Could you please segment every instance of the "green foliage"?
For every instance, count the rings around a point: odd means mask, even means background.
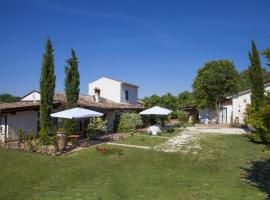
[[[177,111],[173,111],[170,115],[170,119],[177,119]]]
[[[80,76],[78,68],[78,60],[75,52],[72,48],[71,51],[71,58],[70,58],[65,62],[67,62],[67,66],[65,68],[66,77],[65,82],[65,91],[67,99],[67,103],[66,108],[69,109],[77,107],[77,104],[80,92]],[[76,129],[76,120],[70,119],[66,119],[63,121],[63,125],[67,133],[71,133],[75,131]]]
[[[199,114],[197,110],[196,109],[194,113],[192,113],[192,122],[193,124],[198,123],[199,123]]]
[[[259,160],[269,157],[269,151],[262,151],[263,146],[249,142],[247,138],[239,135],[209,134],[202,134],[197,142],[204,148],[200,149],[182,149],[189,151],[186,153],[167,153],[156,151],[139,150],[134,148],[123,148],[124,152],[121,156],[113,155],[103,156],[93,148],[87,148],[70,155],[57,157],[55,156],[34,155],[27,153],[23,153],[16,151],[10,151],[0,148],[0,156],[1,160],[0,165],[2,175],[0,179],[0,199],[7,200],[27,200],[31,199],[40,200],[77,199],[96,199],[95,193],[100,192],[103,194],[104,200],[139,200],[143,199],[156,200],[170,200],[181,199],[185,200],[212,199],[251,200],[264,199],[265,193],[260,187],[253,186],[243,181],[245,177],[243,168],[250,166],[248,161],[255,160]],[[198,152],[198,155],[191,155],[194,151]],[[154,139],[159,137],[150,137],[149,139]],[[270,173],[265,173],[268,178]],[[110,145],[99,145],[102,147]],[[142,188],[148,188],[143,190],[142,195]]]
[[[20,97],[11,95],[12,94],[1,94],[0,97],[0,102],[8,102],[6,103],[16,102],[20,100]]]
[[[269,146],[270,142],[270,94],[265,95],[265,100],[261,106],[257,109],[251,105],[248,105],[246,109],[245,116],[245,122],[251,125],[254,129],[252,135],[253,140],[257,142],[261,142]]]
[[[185,91],[181,93],[178,96],[178,103],[177,103],[179,108],[182,108],[186,106],[195,105],[195,101],[194,98],[193,93],[188,91]]]
[[[178,106],[178,102],[177,97],[172,95],[171,93],[168,93],[164,95],[161,98],[161,106],[171,110],[176,110]]]
[[[134,132],[138,127],[142,126],[142,120],[140,115],[139,114],[131,113],[122,113],[119,118],[119,122],[116,122],[117,126],[116,128],[116,132],[125,132],[129,133],[130,132]]]
[[[188,122],[188,113],[184,111],[178,111],[177,113],[177,117],[180,123],[183,124],[187,122]]]
[[[76,119],[63,119],[63,121],[64,133],[69,134],[67,135],[74,133],[76,130],[77,125],[76,123]]]
[[[72,48],[71,53],[71,58],[66,61],[68,66],[65,67],[65,72],[66,76],[65,83],[65,91],[67,99],[67,107],[68,109],[73,108],[77,106],[77,102],[79,97],[80,89],[80,77],[78,69],[78,60],[75,52]]]
[[[21,142],[25,139],[25,135],[24,130],[20,128],[18,131],[18,141]]]
[[[250,63],[249,72],[251,83],[251,103],[253,107],[257,110],[259,109],[260,105],[262,105],[264,97],[264,83],[262,70],[260,62],[259,53],[253,40],[252,43],[252,50],[249,54]]]
[[[150,108],[154,106],[159,106],[170,109],[174,111],[175,111],[179,108],[181,108],[190,105],[194,105],[194,100],[192,92],[185,91],[176,96],[174,96],[170,93],[160,96],[156,95],[151,95],[153,96],[146,97],[142,100],[145,107],[146,108]],[[172,117],[174,118],[175,116],[173,113]]]
[[[251,88],[251,81],[250,76],[248,68],[247,70],[245,70],[239,73],[238,87],[240,92]],[[266,68],[262,68],[263,80],[265,82],[269,80],[270,80],[270,72],[268,72]]]
[[[50,114],[53,108],[53,101],[55,86],[55,78],[56,80],[54,73],[54,59],[52,43],[51,43],[50,39],[48,39],[46,45],[46,49],[44,54],[43,55],[42,67],[41,71],[40,84],[40,94],[41,98],[40,103],[40,113],[39,118],[41,131],[45,134],[49,134],[51,132],[52,126],[51,121]]]
[[[266,48],[263,52],[263,54],[266,58],[268,62],[268,63],[266,64],[270,66],[270,48]]]
[[[105,121],[100,118],[92,118],[89,120],[88,129],[87,127],[87,132],[88,138],[93,138],[97,135],[100,135],[106,133],[107,129],[107,123],[106,119]]]
[[[50,137],[50,141],[51,145],[53,145],[55,149],[56,152],[60,151],[59,150],[58,141],[59,139],[57,135],[52,136]]]
[[[148,109],[146,108],[150,108],[154,106],[161,106],[161,97],[157,95],[151,95],[153,96],[146,97],[142,100],[145,108]]]
[[[79,96],[80,90],[79,85],[80,87],[80,77],[78,69],[78,60],[75,52],[72,48],[71,53],[71,58],[70,58],[65,62],[67,62],[67,66],[65,68],[65,72],[66,76],[65,81],[65,90],[67,101],[66,108],[69,109],[77,107],[77,103]],[[74,132],[76,129],[76,121],[72,119],[67,119],[63,121],[63,125],[65,129],[68,133]]]
[[[25,136],[25,141],[27,145],[30,152],[34,151],[33,150],[34,145],[33,144],[33,140],[35,139],[35,135],[33,131],[34,130],[30,130],[27,136]]]
[[[45,132],[40,132],[39,137],[39,141],[40,145],[44,145],[47,146],[51,144],[51,141],[49,135]]]
[[[237,92],[238,88],[237,89],[238,74],[233,63],[227,60],[217,60],[215,61],[207,62],[203,67],[198,70],[197,75],[193,83],[194,96],[197,107],[202,109],[204,108],[217,109],[217,105],[219,101],[223,100],[227,96],[231,95],[236,92]]]

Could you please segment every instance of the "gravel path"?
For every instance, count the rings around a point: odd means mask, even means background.
[[[127,144],[113,143],[109,142],[106,144],[118,146],[129,147],[141,149],[149,149],[147,150],[152,149],[151,147],[147,146],[132,145]]]
[[[219,129],[204,128],[188,127],[176,136],[170,139],[166,142],[161,144],[154,147],[155,150],[167,152],[175,152],[180,151],[187,152],[191,150],[201,149],[200,145],[195,142],[190,142],[196,140],[197,136],[201,134],[213,133],[224,134],[243,134],[248,133],[244,130],[239,128],[217,128]]]
[[[167,152],[176,152],[182,150],[182,147],[186,144],[190,142],[190,140],[194,139],[196,135],[200,134],[200,132],[193,130],[185,129],[178,135],[172,138],[171,138],[166,142],[156,146],[157,147],[154,147],[155,150]]]

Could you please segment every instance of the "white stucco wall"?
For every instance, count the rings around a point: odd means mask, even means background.
[[[251,102],[251,92],[247,92],[249,93],[245,93],[233,96],[232,102],[233,116],[234,121],[235,123],[235,119],[238,118],[240,124],[244,123],[245,111],[247,104],[250,104]],[[270,85],[266,84],[265,87],[265,91],[268,92],[270,91]]]
[[[122,103],[137,104],[138,98],[138,87],[137,87],[123,83],[122,82],[110,79],[110,78],[103,77],[91,83],[89,83],[88,88],[88,94],[91,95],[95,95],[94,91],[95,87],[100,89],[100,96],[118,103]],[[129,93],[129,98],[127,101],[125,98],[125,93],[126,89]]]
[[[234,122],[238,121],[237,120],[236,121],[237,117],[240,124],[244,123],[244,117],[245,111],[247,104],[250,104],[251,102],[250,98],[251,94],[252,93],[247,93],[242,95],[233,97],[232,102],[233,118]]]
[[[123,84],[121,86],[121,103],[137,104],[138,100],[138,87],[131,86]],[[126,101],[125,95],[125,91],[128,91],[129,95],[128,101],[127,99]]]
[[[3,141],[4,141],[5,135],[5,128],[6,128],[5,124],[5,120],[4,116],[0,116],[0,142]]]
[[[16,133],[20,128],[24,130],[25,134],[28,134],[30,130],[33,130],[35,134],[36,132],[37,134],[37,126],[38,112],[36,111],[23,111],[21,112],[16,112],[16,114],[9,114],[5,115],[7,116],[7,138],[11,139],[15,139],[17,135]]]
[[[114,120],[115,122],[115,116],[116,112],[114,111],[109,111],[104,113],[106,116],[105,120],[106,119],[107,120],[107,124],[108,130],[113,130]]]
[[[120,82],[109,79],[103,77],[91,83],[89,83],[88,88],[89,88],[88,93],[90,95],[94,95],[94,90],[95,88],[99,88],[100,90],[100,96],[106,98],[115,102],[120,103],[121,100],[120,95],[121,88],[121,84]]]
[[[226,120],[227,124],[230,124],[231,122],[231,117],[233,113],[232,114],[233,108],[233,106],[231,105],[228,105],[220,107],[222,108],[226,108],[227,110],[227,115]],[[220,110],[219,117],[219,121],[220,119],[219,123],[222,123],[221,118],[221,112]]]
[[[21,101],[39,101],[40,99],[40,93],[39,93],[35,91],[31,93],[21,99]]]

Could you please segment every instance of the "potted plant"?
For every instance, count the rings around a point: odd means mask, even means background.
[[[67,135],[64,128],[60,128],[60,130],[59,128],[57,132],[58,140],[58,145],[59,151],[64,151],[66,150],[67,142]]]

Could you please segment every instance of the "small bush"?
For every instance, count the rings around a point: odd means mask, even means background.
[[[188,117],[188,113],[184,111],[178,111],[177,113],[177,117],[180,123],[183,124],[187,122],[188,122],[189,118]]]
[[[59,151],[58,140],[59,139],[57,135],[52,136],[50,137],[50,141],[51,145],[53,145],[55,149],[55,152],[58,152]]]
[[[91,118],[88,125],[87,131],[87,135],[90,140],[90,138],[94,138],[98,135],[101,135],[106,133],[107,129],[107,123],[106,119],[105,121],[100,118]]]
[[[192,114],[192,122],[193,124],[198,123],[199,123],[199,114],[197,110]]]
[[[139,114],[131,113],[122,113],[119,118],[119,122],[116,122],[117,126],[116,128],[116,132],[128,132],[126,133],[134,132],[137,128],[141,127],[143,123],[142,122],[141,116]]]
[[[178,118],[178,114],[177,111],[173,111],[170,115],[170,119],[177,119]]]
[[[21,142],[25,139],[25,135],[24,130],[20,128],[18,132],[18,141]]]
[[[33,130],[30,130],[28,134],[25,138],[25,141],[27,145],[30,152],[34,151],[33,150],[34,145],[33,144],[33,139],[35,138],[35,134],[34,134]]]
[[[51,144],[51,141],[49,136],[45,133],[43,133],[41,132],[39,136],[39,140],[40,146],[44,145],[47,146]]]
[[[66,134],[69,135],[74,134],[72,133],[76,132],[77,120],[75,119],[63,119],[63,126]]]
[[[115,154],[122,155],[123,150],[121,148],[111,147],[104,147],[96,146],[96,151],[100,152],[102,155],[106,155]]]

